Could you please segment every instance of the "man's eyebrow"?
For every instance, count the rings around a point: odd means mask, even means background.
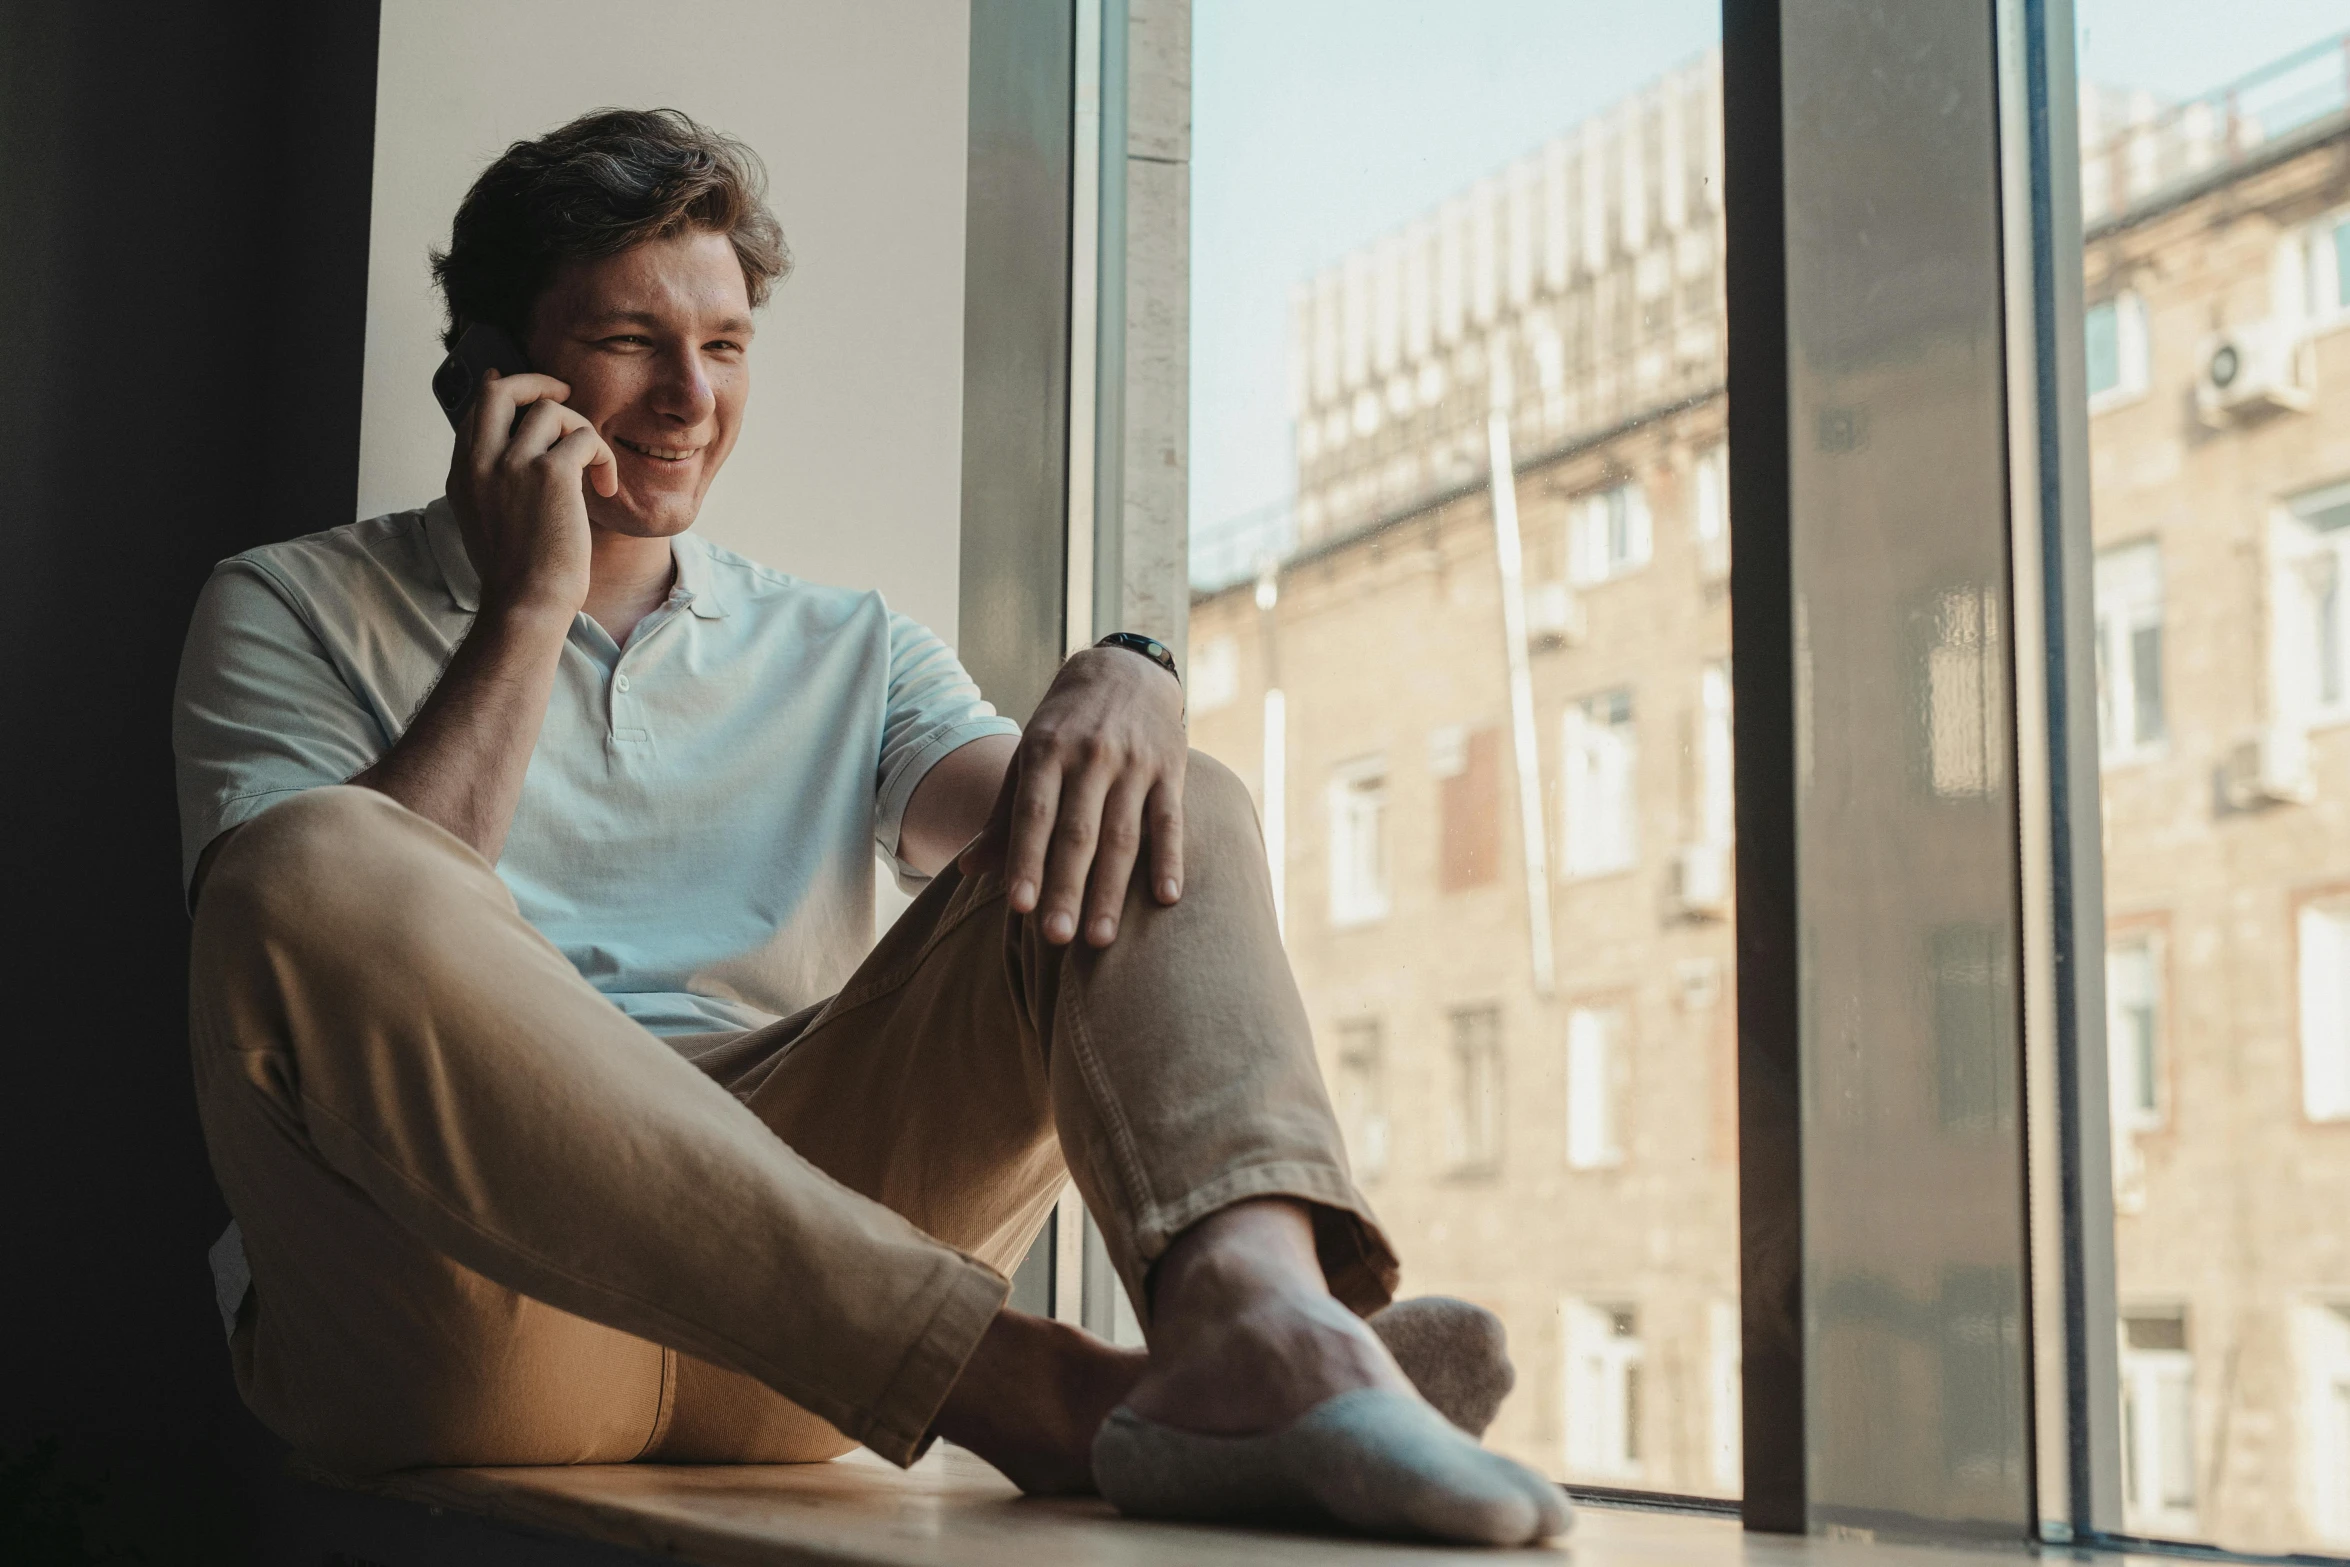
[[[614,310],[591,318],[587,324],[590,329],[598,330],[617,325],[630,324],[659,329],[668,324],[653,312],[634,310]],[[716,322],[712,330],[718,335],[745,336],[756,331],[752,320],[748,316],[733,315]]]

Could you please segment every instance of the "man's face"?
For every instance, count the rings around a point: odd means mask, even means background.
[[[593,524],[638,537],[668,537],[691,527],[710,484],[738,437],[749,388],[748,353],[754,329],[743,273],[729,241],[723,234],[691,229],[599,260],[565,263],[532,309],[525,348],[533,368],[569,383],[568,406],[595,424],[617,460],[618,493],[608,499],[587,488],[587,511]]]

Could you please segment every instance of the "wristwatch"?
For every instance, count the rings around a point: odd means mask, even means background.
[[[1121,648],[1148,658],[1162,668],[1182,686],[1182,678],[1171,650],[1158,640],[1139,633],[1117,631],[1104,636],[1094,645],[1098,648]]]

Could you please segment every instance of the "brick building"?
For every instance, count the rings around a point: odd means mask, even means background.
[[[1481,1299],[1509,1319],[1522,1379],[1493,1440],[1550,1471],[1592,1483],[1723,1493],[1737,1488],[1736,1179],[1718,65],[1700,59],[1301,287],[1293,311],[1294,509],[1194,541],[1193,736],[1257,787],[1294,956],[1359,1172],[1406,1248],[1409,1287]],[[2132,1529],[2273,1549],[2350,1543],[2350,582],[2350,123],[2338,40],[2193,104],[2085,93],[2088,323],[2128,1511]]]

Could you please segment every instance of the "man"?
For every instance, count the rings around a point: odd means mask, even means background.
[[[509,332],[534,369],[483,379],[463,415],[442,500],[225,561],[200,599],[184,659],[175,728],[193,928],[192,1052],[207,1143],[251,1262],[231,1344],[245,1398],[284,1437],[337,1465],[824,1459],[859,1441],[903,1464],[943,1434],[1034,1491],[1102,1488],[1129,1511],[1192,1517],[1304,1516],[1360,1528],[1510,1544],[1564,1527],[1556,1490],[1436,1419],[1358,1313],[1387,1302],[1397,1265],[1346,1168],[1276,930],[1249,800],[1228,771],[1186,750],[1173,665],[1117,645],[1071,657],[1023,733],[991,710],[941,642],[870,595],[811,586],[719,550],[688,530],[741,428],[756,310],[788,262],[752,156],[673,111],[602,111],[505,153],[469,192],[436,265],[453,343],[474,322]],[[1009,1269],[1039,1229],[1067,1168],[1095,1214],[1151,1339],[1147,1359],[1006,1308]],[[861,964],[874,844],[925,891]]]

